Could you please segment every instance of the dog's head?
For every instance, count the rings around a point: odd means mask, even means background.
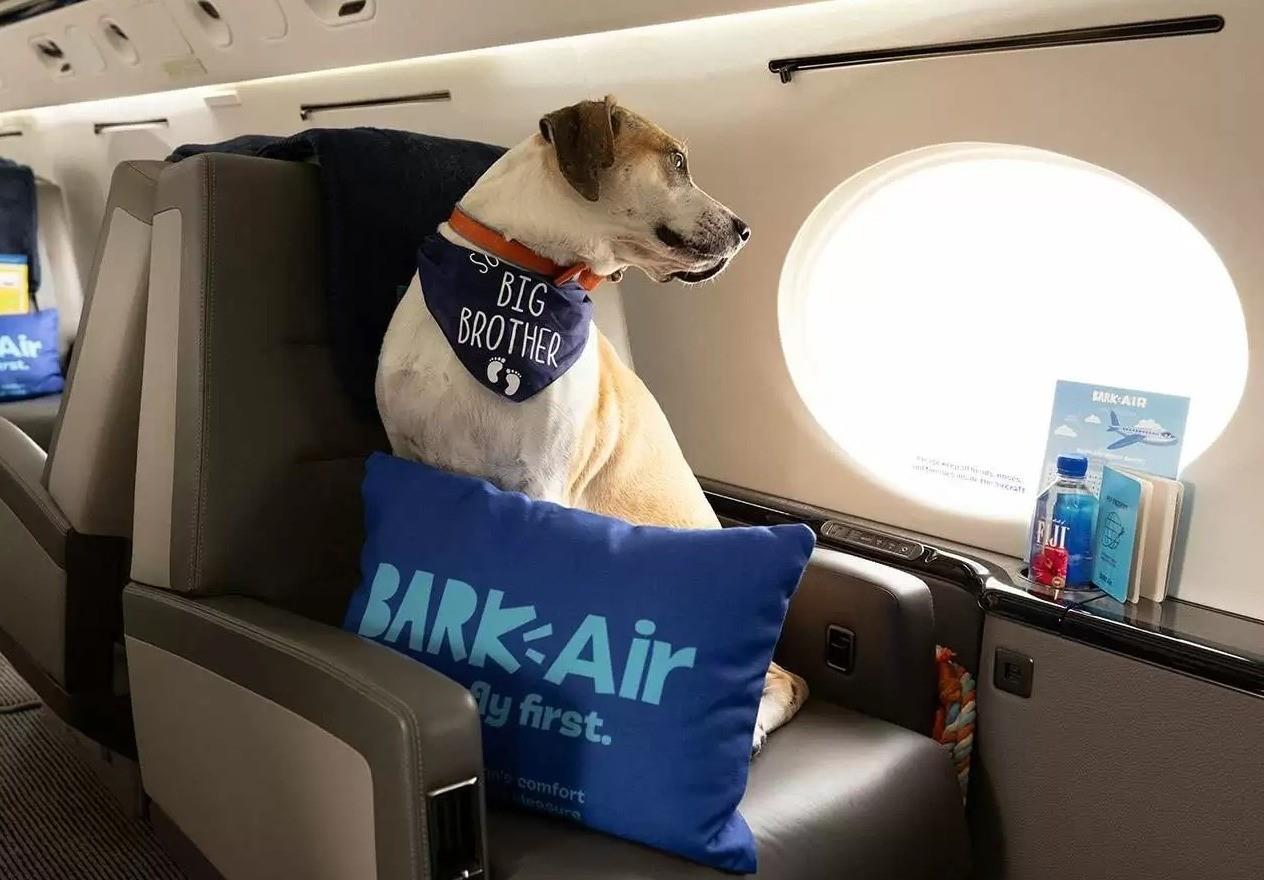
[[[688,153],[684,144],[641,116],[617,105],[609,96],[603,101],[584,101],[548,114],[540,120],[540,137],[555,159],[558,172],[579,197],[574,205],[612,263],[639,268],[656,281],[678,280],[693,284],[715,277],[750,237],[750,228],[733,212],[700,189],[692,179]]]

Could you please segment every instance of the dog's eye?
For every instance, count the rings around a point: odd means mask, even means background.
[[[670,155],[670,160],[674,167],[679,170],[684,171],[686,166],[686,158],[682,152],[678,151],[673,151]]]

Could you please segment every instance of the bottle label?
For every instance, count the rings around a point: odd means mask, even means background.
[[[1090,582],[1092,569],[1092,543],[1094,512],[1092,507],[1064,503],[1065,499],[1059,499],[1055,504],[1056,513],[1053,517],[1037,519],[1034,524],[1030,562],[1030,578],[1038,584],[1059,588],[1084,586]]]
[[[1036,522],[1036,542],[1040,547],[1050,546],[1065,549],[1067,545],[1068,524],[1054,518],[1052,521],[1040,520]]]
[[[1036,583],[1057,588],[1066,586],[1069,563],[1069,555],[1065,545],[1068,528],[1066,524],[1055,520],[1051,522],[1041,520],[1036,523],[1036,551],[1032,555],[1030,563],[1030,577]]]

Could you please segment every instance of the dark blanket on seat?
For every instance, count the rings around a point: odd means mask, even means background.
[[[216,144],[180,146],[167,160],[176,161],[205,152],[222,152],[293,161],[315,160],[320,165],[326,223],[325,269],[332,344],[339,378],[365,417],[377,419],[374,384],[379,349],[394,309],[416,270],[416,251],[422,240],[446,219],[459,199],[505,150],[498,146],[385,129],[356,128],[348,129],[311,129],[286,138],[247,135]]]
[[[29,290],[33,294],[39,290],[40,284],[36,182],[31,168],[0,157],[0,253],[27,257]]]

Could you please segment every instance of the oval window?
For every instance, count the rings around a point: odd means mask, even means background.
[[[1112,172],[1065,156],[1027,147],[960,144],[926,148],[888,159],[846,181],[826,197],[808,218],[790,249],[781,280],[779,307],[783,349],[795,385],[812,414],[845,454],[885,488],[920,504],[982,519],[1026,522],[1039,476],[1056,379],[1064,379],[1189,396],[1192,402],[1182,460],[1186,464],[1206,449],[1227,425],[1244,391],[1249,349],[1241,305],[1228,271],[1206,239],[1177,211],[1149,192]]]

